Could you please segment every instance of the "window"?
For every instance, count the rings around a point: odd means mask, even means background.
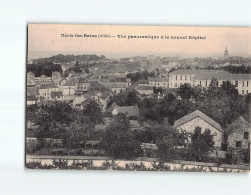
[[[241,147],[241,141],[236,141],[236,147],[242,148]]]
[[[158,85],[159,87],[159,82]]]
[[[176,81],[177,79],[177,74],[176,76]]]
[[[248,139],[249,135],[249,132],[244,132],[244,139]]]
[[[207,80],[206,82],[206,88],[207,86]]]
[[[248,95],[248,91],[247,89],[247,93]]]
[[[180,80],[182,80],[182,74],[180,77]]]
[[[243,88],[244,86],[244,80],[243,82]]]
[[[201,80],[200,82],[200,87],[201,85]]]
[[[242,90],[242,95],[244,95],[244,90]]]
[[[175,83],[175,87],[177,88],[177,83]]]
[[[247,88],[248,86],[249,83],[248,82],[250,81],[247,81]]]
[[[235,81],[235,87],[238,87],[238,81]]]

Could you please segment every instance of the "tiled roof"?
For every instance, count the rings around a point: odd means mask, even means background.
[[[148,81],[151,82],[169,82],[169,79],[166,77],[148,77]]]
[[[58,97],[58,98],[62,96],[62,91],[52,91],[51,93],[51,97],[54,98]]]
[[[110,93],[103,93],[100,98],[103,100],[107,99],[110,95]]]
[[[221,125],[203,113],[201,111],[197,110],[193,112],[175,121],[174,126],[176,128],[190,121],[195,118],[199,117],[203,119],[205,121],[213,126],[220,131],[223,132]]]
[[[140,86],[136,86],[135,89],[138,90],[153,90],[153,87],[152,86],[148,86],[138,85]]]
[[[76,81],[73,80],[75,79],[70,79],[66,81],[67,82],[62,85],[64,86],[75,86]]]
[[[27,87],[27,96],[30,96],[39,95],[38,88],[39,87]]]
[[[33,96],[27,96],[27,101],[36,101],[37,100],[36,96],[32,95]]]
[[[40,89],[47,89],[52,88],[56,88],[58,87],[53,84],[49,83],[50,84],[42,84],[40,85]]]
[[[119,78],[115,78],[115,82],[126,82],[126,78],[122,77],[121,78],[117,77]]]
[[[84,100],[84,101],[80,104],[84,106],[89,103],[93,101],[91,98],[88,98]]]
[[[232,74],[231,76],[231,80],[239,80],[237,81],[242,80],[251,80],[251,74]]]
[[[116,83],[106,82],[102,82],[102,83],[105,87],[112,88],[126,88],[127,87],[127,83]]]
[[[138,84],[149,84],[149,82],[145,80],[140,80],[139,79]]]
[[[241,116],[237,119],[227,127],[226,131],[228,135],[232,134],[232,133],[240,128],[244,125],[248,125],[250,128],[250,124]]]
[[[200,69],[177,69],[177,70],[170,72],[169,75],[193,75],[208,74],[231,74],[227,72],[228,71],[222,70],[216,70]]]

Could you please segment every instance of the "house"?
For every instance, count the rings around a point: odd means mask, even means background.
[[[107,92],[103,93],[102,94],[100,97],[100,102],[99,103],[101,107],[102,111],[105,111],[107,107],[107,105],[111,96],[111,94]]]
[[[74,100],[75,88],[76,88],[75,83],[77,82],[73,79],[67,79],[69,80],[65,81],[61,88],[62,90],[63,99],[67,101],[68,100]]]
[[[88,91],[90,85],[88,80],[83,78],[80,78],[75,84],[75,94],[76,92],[78,93],[82,93]]]
[[[52,82],[57,85],[59,85],[59,83],[62,79],[61,73],[57,71],[53,72],[52,73]]]
[[[50,84],[41,84],[39,90],[40,100],[51,100],[51,92],[54,91],[59,91],[59,88],[53,84],[49,83]]]
[[[45,75],[41,75],[40,77],[35,77],[35,82],[37,85],[44,84],[52,83],[52,77],[49,77]]]
[[[175,121],[174,126],[174,127],[180,131],[185,131],[188,133],[193,133],[196,127],[200,127],[202,132],[203,132],[207,129],[209,129],[214,136],[215,147],[218,148],[220,148],[221,147],[223,131],[221,125],[200,111],[198,110],[195,111]]]
[[[33,72],[29,71],[27,74],[27,86],[34,86],[35,84],[35,74]]]
[[[37,100],[36,96],[32,95],[34,96],[27,96],[27,105],[31,105],[36,104]]]
[[[138,82],[138,86],[149,86],[149,82],[145,80],[139,80]]]
[[[122,113],[124,114],[128,117],[136,117],[136,119],[139,115],[139,110],[137,106],[125,106],[123,107],[117,106],[116,105],[112,111],[112,115],[119,115],[117,114]]]
[[[153,87],[149,85],[150,86],[144,85],[139,85],[135,87],[135,90],[141,94],[142,95],[149,95],[153,94]]]
[[[127,86],[128,86],[126,82],[117,83],[115,82],[101,82],[101,84],[110,89],[113,93],[118,93],[116,94],[121,93],[125,91],[126,91]]]
[[[52,91],[51,94],[51,100],[53,100],[62,101],[63,99],[62,91]]]
[[[152,86],[153,86],[157,88],[162,88],[164,89],[169,88],[169,78],[165,77],[148,77],[148,81],[151,87]]]
[[[250,129],[251,127],[249,123],[241,116],[228,126],[226,130],[227,136],[228,147],[234,148],[247,149],[250,147]]]

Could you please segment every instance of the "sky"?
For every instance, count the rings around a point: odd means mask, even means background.
[[[151,54],[155,55],[170,56],[179,54],[197,56],[208,56],[223,55],[226,45],[230,55],[251,55],[251,28],[229,27],[199,27],[165,26],[130,26],[108,25],[91,25],[47,24],[28,24],[28,58],[35,58],[48,57],[62,53],[63,54],[95,54],[99,55],[103,54],[106,56],[114,57],[143,55],[147,55]],[[155,36],[155,38],[132,38],[128,39],[128,36]],[[200,36],[206,39],[189,39],[189,36]],[[187,39],[171,39],[171,36],[181,36]],[[118,38],[118,35],[124,35],[125,38]],[[68,35],[72,35],[73,37],[62,36],[61,34]],[[108,35],[108,37],[99,37],[103,35]],[[170,39],[161,38],[166,36]],[[95,37],[88,37],[83,35],[93,36]]]

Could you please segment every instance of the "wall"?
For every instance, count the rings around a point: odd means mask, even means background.
[[[185,130],[186,132],[193,133],[196,127],[201,127],[202,132],[204,132],[206,128],[207,129],[211,130],[211,134],[217,135],[215,136],[214,137],[215,147],[221,147],[222,137],[222,132],[221,132],[217,129],[199,117],[197,117],[186,123],[178,127],[179,130]]]

